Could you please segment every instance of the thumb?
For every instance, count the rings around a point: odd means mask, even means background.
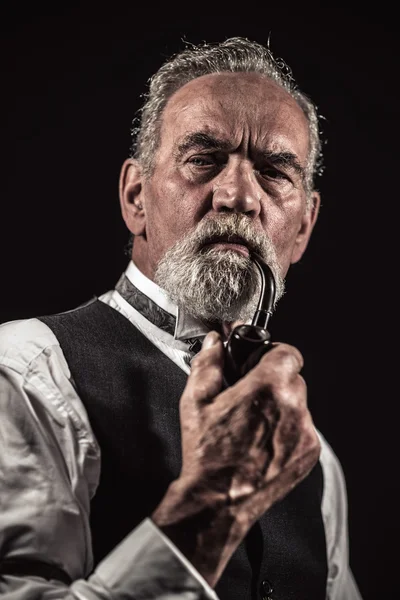
[[[221,339],[219,334],[215,331],[210,331],[204,338],[201,351],[206,350],[213,347],[217,345],[218,341]]]
[[[223,347],[221,336],[215,331],[211,331],[206,336],[203,342],[202,348],[198,354],[194,357],[191,363],[191,370],[184,393],[185,398],[195,402],[209,402],[221,391],[223,382],[223,364],[224,360]]]

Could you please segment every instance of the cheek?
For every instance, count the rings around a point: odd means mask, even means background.
[[[147,214],[148,232],[153,238],[155,243],[164,246],[171,246],[197,224],[198,220],[198,209],[200,203],[193,192],[188,193],[184,185],[166,178],[156,186],[153,186],[147,200]]]
[[[165,205],[165,208],[171,217],[177,229],[180,230],[186,226],[193,227],[194,224],[199,221],[206,207],[207,202],[208,186],[194,185],[187,181],[179,172],[168,173],[166,177],[161,181],[157,191],[157,195]]]
[[[303,212],[298,206],[298,201],[297,206],[287,205],[283,208],[275,207],[265,211],[264,224],[264,228],[272,241],[277,251],[278,259],[285,268],[290,264],[292,253],[301,225],[301,221]]]

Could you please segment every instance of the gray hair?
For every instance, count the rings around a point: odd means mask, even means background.
[[[303,111],[308,121],[310,146],[305,182],[306,191],[308,197],[314,188],[315,176],[322,172],[322,146],[320,136],[317,107],[297,86],[290,69],[282,59],[276,59],[268,47],[242,37],[233,37],[217,44],[204,43],[199,45],[187,44],[186,48],[166,61],[149,80],[148,93],[144,95],[145,101],[133,122],[131,156],[140,161],[145,175],[151,175],[154,165],[154,157],[159,146],[162,115],[169,98],[180,88],[191,80],[204,75],[225,72],[253,72],[263,74],[278,84],[294,98]]]

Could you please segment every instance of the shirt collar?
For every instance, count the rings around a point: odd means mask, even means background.
[[[210,329],[203,322],[180,309],[177,306],[168,296],[165,291],[154,282],[145,276],[131,260],[128,265],[125,274],[129,281],[141,292],[157,305],[176,319],[174,335],[174,339],[183,341],[194,338],[204,337]]]

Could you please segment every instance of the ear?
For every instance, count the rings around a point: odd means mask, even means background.
[[[293,248],[291,260],[291,264],[298,262],[302,256],[308,244],[310,237],[318,216],[320,205],[320,195],[318,191],[313,191],[311,197],[311,205],[303,216],[299,230],[296,237],[295,244]]]
[[[119,193],[122,215],[126,225],[130,232],[136,236],[144,235],[146,222],[142,188],[142,171],[138,161],[131,159],[127,159],[122,165],[119,182]]]

